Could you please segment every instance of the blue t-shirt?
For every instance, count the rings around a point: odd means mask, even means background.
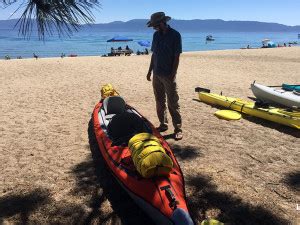
[[[174,60],[175,55],[182,53],[182,45],[181,36],[179,32],[169,27],[167,32],[168,33],[164,34],[161,32],[157,31],[153,34],[153,38],[152,45],[151,49],[154,55],[153,60],[153,72],[155,75],[166,76],[171,75],[172,71]]]

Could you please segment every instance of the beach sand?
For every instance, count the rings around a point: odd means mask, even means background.
[[[91,57],[7,60],[0,60],[0,105],[0,224],[151,224],[148,218],[132,202],[113,179],[101,160],[93,161],[91,152],[97,151],[90,120],[93,109],[100,97],[100,86],[106,83],[111,83],[127,101],[154,124],[158,126],[152,84],[145,79],[151,56],[120,57]],[[194,89],[198,86],[206,87],[217,93],[222,91],[224,95],[246,99],[253,96],[249,86],[254,81],[268,85],[279,85],[283,83],[300,83],[300,47],[291,48],[235,50],[186,53],[182,54],[178,72],[179,95],[183,122],[184,140],[175,142],[171,137],[172,129],[164,133],[176,155],[185,177],[187,199],[192,217],[197,223],[209,215],[231,224],[287,224],[300,218],[300,211],[296,211],[296,203],[300,204],[300,131],[292,128],[255,118],[246,117],[238,121],[227,121],[216,118],[213,114],[217,109],[199,101]]]

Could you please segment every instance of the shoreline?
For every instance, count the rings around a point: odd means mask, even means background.
[[[225,49],[206,50],[188,51],[182,52],[182,54],[189,54],[200,53],[211,52],[230,51],[247,50],[251,50],[270,49],[275,49],[290,48],[294,48],[294,47],[298,48],[300,47],[299,43],[298,45],[294,45],[290,47],[285,47],[267,48],[248,48],[250,49],[244,48]],[[77,55],[79,56],[67,56],[63,57],[63,58],[59,56],[55,57],[40,57],[37,59],[47,59],[72,58],[88,58],[99,57],[104,58],[123,57],[123,55],[121,56],[110,56],[92,55],[81,55],[83,56]],[[0,58],[0,61],[18,60],[22,60],[27,59],[25,60],[32,59],[36,59],[33,57],[23,58],[19,59],[15,58],[8,59],[4,59],[5,55],[3,58]],[[147,56],[145,55],[138,55],[134,54],[130,56]],[[151,55],[151,53],[148,54]]]

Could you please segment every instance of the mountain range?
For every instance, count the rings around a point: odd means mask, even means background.
[[[168,23],[173,27],[180,31],[199,32],[219,31],[223,32],[227,31],[234,32],[300,32],[300,25],[294,26],[290,26],[277,23],[262,22],[252,21],[226,21],[219,19],[212,19],[202,20],[198,19],[190,20],[181,20],[173,19]],[[103,23],[87,25],[82,25],[82,29],[108,31],[146,31],[150,29],[146,25],[148,19],[134,19],[126,22],[120,21],[116,21],[108,23]],[[0,20],[0,29],[12,29],[15,25],[18,20],[16,18],[11,20]]]

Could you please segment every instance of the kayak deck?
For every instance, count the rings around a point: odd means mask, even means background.
[[[274,122],[295,128],[300,130],[300,111],[290,111],[283,109],[274,107],[270,107],[266,108],[256,106],[254,101],[252,102],[241,99],[210,93],[203,92],[199,92],[199,99],[204,102],[214,105],[217,105],[232,109],[239,112]]]
[[[136,202],[142,208],[161,224],[172,224],[172,221],[176,220],[175,216],[183,215],[191,221],[189,217],[185,194],[183,174],[175,157],[166,141],[162,137],[157,130],[155,130],[152,124],[139,114],[149,126],[153,133],[160,141],[165,150],[171,158],[173,162],[173,167],[169,176],[163,177],[143,178],[137,171],[134,165],[128,146],[123,144],[114,146],[112,141],[107,134],[105,122],[102,118],[101,113],[101,108],[102,104],[101,102],[95,106],[94,113],[93,112],[94,129],[101,153],[111,171],[121,185]],[[136,113],[139,113],[129,106],[126,109]],[[167,193],[172,193],[174,199],[170,198]]]

